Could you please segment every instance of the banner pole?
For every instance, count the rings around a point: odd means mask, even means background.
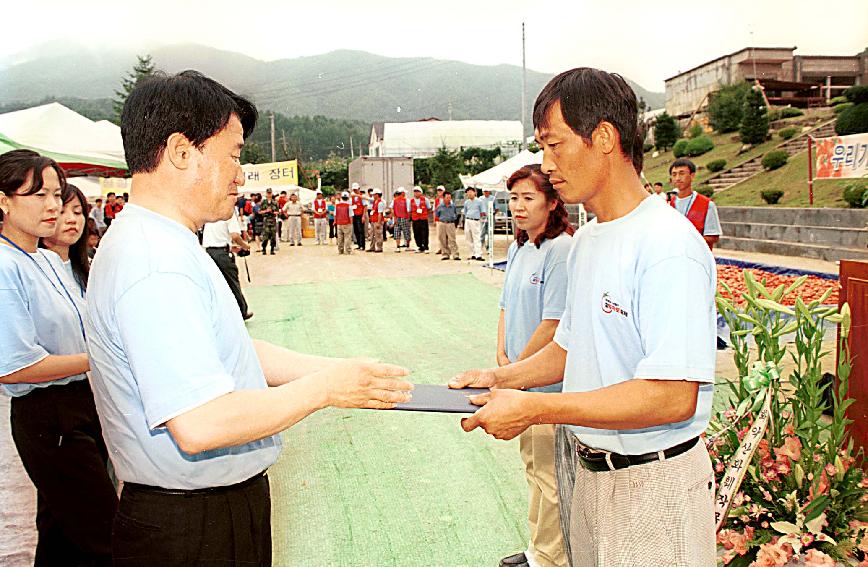
[[[809,203],[812,207],[814,203],[813,184],[813,170],[812,172],[813,163],[812,165],[813,157],[812,159],[813,140],[812,136],[808,135],[808,179],[809,199]]]

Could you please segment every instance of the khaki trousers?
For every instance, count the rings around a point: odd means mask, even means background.
[[[482,248],[480,239],[481,233],[481,223],[479,220],[465,219],[464,229],[466,242],[472,257],[482,257]]]
[[[519,438],[520,452],[524,463],[529,492],[528,522],[530,531],[530,547],[533,553],[533,557],[541,567],[566,567],[568,564],[561,530],[554,456],[555,438],[555,426],[548,424],[530,426]]]
[[[287,219],[288,227],[288,239],[290,243],[295,243],[302,244],[302,225],[300,216],[291,216]]]
[[[352,248],[353,224],[343,224],[341,225],[336,225],[337,233],[337,242],[339,254],[352,254]]]
[[[326,218],[314,218],[315,235],[317,244],[327,244],[328,234],[328,222]]]
[[[453,258],[459,258],[458,247],[456,237],[456,227],[455,223],[449,223],[439,222],[439,240],[442,256],[449,257],[451,254]]]
[[[382,252],[383,248],[383,224],[382,220],[377,222],[371,222],[371,242],[370,249],[378,252]]]

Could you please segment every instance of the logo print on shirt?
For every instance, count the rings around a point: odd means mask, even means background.
[[[611,299],[609,292],[604,292],[602,298],[601,307],[603,312],[607,314],[614,312],[622,315],[628,318],[628,312],[622,308],[621,308],[619,304]]]
[[[529,281],[531,285],[538,285],[542,283],[543,283],[542,280],[538,274],[534,273],[530,277]]]

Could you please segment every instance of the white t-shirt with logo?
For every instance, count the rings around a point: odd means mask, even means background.
[[[566,306],[554,339],[567,353],[563,392],[582,392],[595,390],[633,379],[684,380],[700,382],[696,413],[692,418],[683,422],[636,430],[608,430],[570,426],[581,442],[590,447],[625,454],[641,454],[665,449],[700,435],[707,427],[711,410],[716,357],[715,263],[706,243],[687,219],[658,198],[648,197],[628,215],[605,223],[592,220],[573,236],[573,246],[567,262],[569,282]]]

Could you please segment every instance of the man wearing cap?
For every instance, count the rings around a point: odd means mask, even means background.
[[[442,185],[438,185],[436,189],[436,194],[434,202],[434,213],[435,235],[437,239],[438,245],[440,241],[440,229],[439,218],[436,211],[439,206],[443,200],[443,196],[446,188]],[[442,249],[438,249],[437,254],[442,254]]]
[[[367,252],[383,253],[383,227],[384,215],[386,207],[382,199],[382,190],[378,188],[374,188],[369,217],[371,226],[371,245]]]
[[[335,204],[335,227],[337,231],[337,242],[339,254],[352,254],[352,234],[353,228],[352,223],[353,216],[350,195],[346,190],[341,195],[341,200]]]
[[[365,214],[363,218],[365,228],[366,240],[368,241],[372,240],[372,226],[370,218],[372,210],[372,205],[374,200],[373,187],[369,187],[367,191],[367,195],[363,197],[363,200],[365,208]]]
[[[327,244],[328,227],[327,214],[327,203],[323,197],[323,191],[318,189],[316,193],[316,197],[313,203],[313,211],[316,245]]]
[[[284,207],[283,210],[287,217],[288,227],[288,239],[291,246],[302,245],[301,217],[303,210],[298,198],[298,194],[294,192],[290,195],[290,199]]]
[[[270,241],[270,254],[274,256],[277,236],[277,215],[279,210],[277,202],[274,198],[272,188],[266,189],[266,196],[260,206],[259,213],[263,220],[262,239],[262,254],[266,254],[266,249]]]
[[[356,247],[361,250],[365,250],[365,231],[363,217],[365,212],[363,198],[360,187],[358,183],[352,183],[352,190],[353,193],[351,197],[352,211],[353,215],[352,220],[353,234],[355,238]]]
[[[421,253],[427,253],[429,245],[429,234],[428,217],[430,206],[428,199],[424,195],[420,186],[414,186],[414,195],[409,204],[412,223],[412,229],[417,247],[417,251]]]
[[[450,192],[444,190],[443,199],[435,210],[435,214],[439,220],[439,241],[442,254],[441,260],[448,260],[451,254],[454,260],[460,260],[456,236],[457,209],[455,205],[452,201],[452,197]]]
[[[401,247],[409,248],[410,240],[410,216],[407,201],[405,195],[405,189],[401,186],[394,191],[394,196],[392,202],[389,207],[395,220],[395,228],[394,235],[397,245],[396,252],[400,252]],[[406,244],[401,244],[402,238]]]
[[[465,240],[470,250],[472,260],[483,260],[480,238],[480,228],[482,209],[482,204],[481,200],[476,198],[476,192],[475,188],[470,187],[466,189],[464,205],[464,216],[465,220],[464,225]]]

